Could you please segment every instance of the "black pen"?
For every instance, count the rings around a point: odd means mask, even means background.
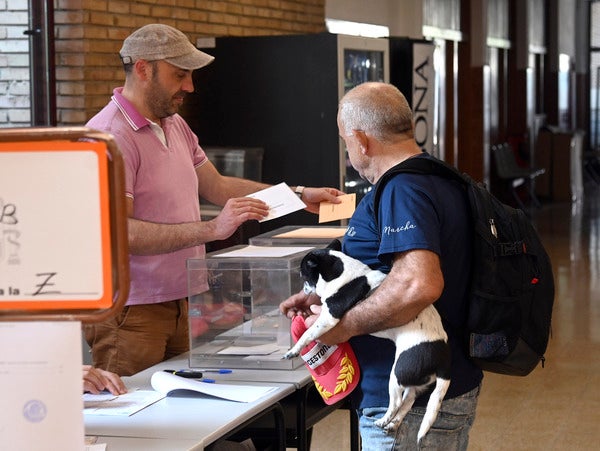
[[[164,371],[171,374],[182,377],[187,378],[200,379],[203,377],[203,373],[200,371],[189,369],[183,369],[177,370],[165,369]]]

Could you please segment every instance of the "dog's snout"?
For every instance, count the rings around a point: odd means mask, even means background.
[[[305,281],[303,286],[303,290],[306,295],[310,294],[315,291],[315,288],[313,286],[312,287],[308,281]]]

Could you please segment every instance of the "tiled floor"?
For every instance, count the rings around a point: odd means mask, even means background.
[[[504,376],[486,373],[478,407],[477,417],[471,433],[469,451],[496,451],[587,450],[600,449],[600,189],[594,185],[587,186],[583,202],[546,204],[532,215],[552,260],[555,277],[556,293],[553,317],[552,335],[546,355],[546,364],[524,378]],[[349,450],[348,411],[337,411],[315,426],[311,451]]]

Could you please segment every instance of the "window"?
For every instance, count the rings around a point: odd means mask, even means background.
[[[53,35],[54,31],[53,16],[53,2],[49,0],[39,1],[31,0],[28,2],[4,2],[0,11],[0,84],[0,127],[23,127],[33,125],[56,125],[55,85]]]

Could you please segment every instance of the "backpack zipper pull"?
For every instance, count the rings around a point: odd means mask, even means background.
[[[497,234],[497,230],[495,225],[493,217],[489,219],[490,230],[492,234],[493,234],[495,238],[498,238]]]

